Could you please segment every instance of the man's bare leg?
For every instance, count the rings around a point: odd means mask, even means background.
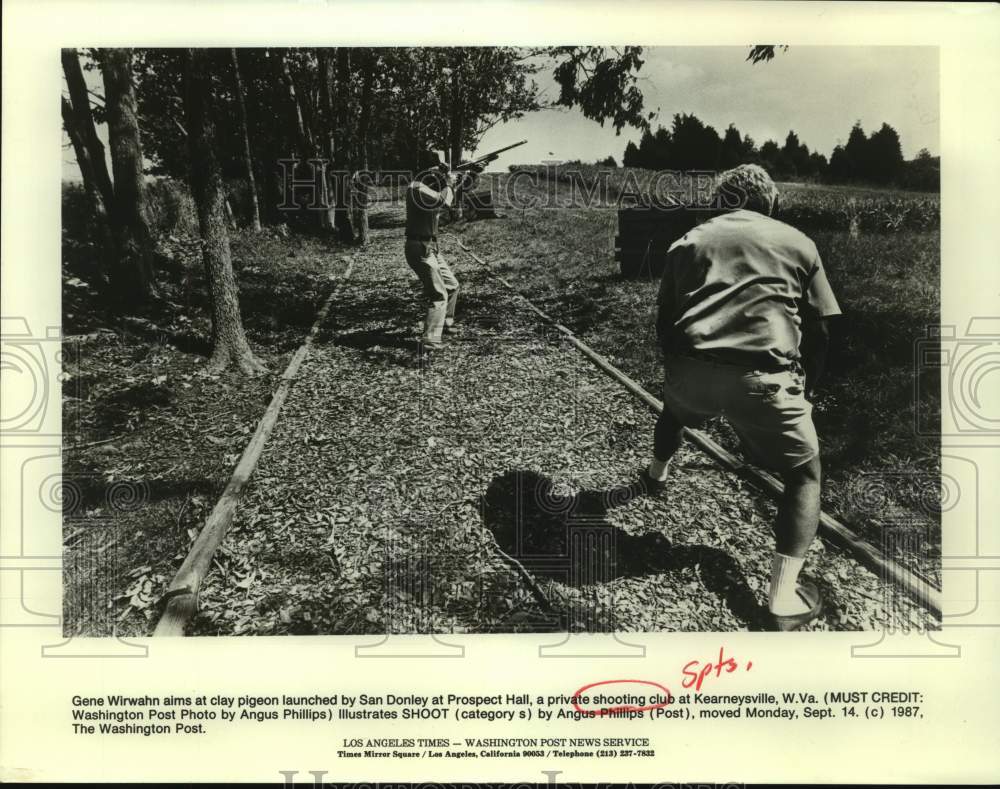
[[[821,473],[820,459],[817,455],[811,460],[783,474],[785,492],[779,505],[775,529],[776,539],[776,547],[779,553],[799,558],[804,557],[817,532],[820,507]]]
[[[804,557],[816,534],[820,509],[821,469],[819,456],[783,474],[785,490],[779,505],[775,527],[776,551],[772,564],[772,572],[768,606],[773,614],[790,615],[806,612],[810,607],[797,595],[797,580],[804,561]]]

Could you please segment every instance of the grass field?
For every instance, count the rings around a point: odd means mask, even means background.
[[[815,419],[821,439],[825,475],[824,508],[891,553],[903,551],[908,564],[939,582],[939,439],[925,428],[938,422],[940,405],[937,372],[914,368],[914,346],[939,319],[940,238],[937,195],[799,184],[780,184],[778,217],[806,231],[816,243],[845,316],[836,323],[827,372],[815,402]],[[655,394],[661,379],[654,332],[656,282],[622,279],[612,256],[617,216],[613,199],[585,207],[575,206],[567,182],[500,177],[493,187],[502,203],[538,208],[509,208],[504,219],[456,225],[455,232],[492,261],[532,299]],[[723,422],[710,424],[710,432],[732,449],[737,439]],[[912,550],[914,533],[920,548]]]
[[[940,200],[938,194],[864,186],[849,187],[798,182],[781,184],[777,213],[780,218],[807,232],[823,230],[839,231],[896,232],[907,230],[918,232],[938,229],[940,221]],[[512,175],[500,177],[496,184],[502,192],[509,183],[527,199],[543,191],[564,205],[572,202],[573,194],[597,197],[595,202],[605,205],[641,200],[662,204],[678,201],[687,204],[708,202],[714,182],[712,174],[702,173],[689,175],[629,168],[609,168],[592,165],[567,165],[558,166],[518,165],[511,167]]]

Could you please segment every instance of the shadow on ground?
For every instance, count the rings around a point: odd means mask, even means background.
[[[640,482],[603,490],[581,490],[574,493],[545,475],[529,470],[514,470],[495,478],[481,499],[480,508],[485,526],[492,532],[501,548],[522,563],[529,572],[539,578],[548,578],[576,587],[607,583],[617,579],[675,572],[681,568],[697,566],[705,589],[721,598],[735,616],[751,630],[767,630],[766,610],[758,604],[738,563],[724,550],[703,545],[674,544],[658,531],[635,536],[611,524],[608,512],[646,493]]]
[[[385,327],[380,329],[366,330],[348,333],[334,337],[329,340],[332,345],[351,348],[359,351],[362,359],[367,362],[380,365],[397,365],[408,368],[419,367],[418,351],[419,347],[417,338],[411,332],[392,327]]]
[[[400,331],[413,324],[415,315],[419,312],[420,305],[415,297],[407,298],[393,293],[366,291],[354,289],[335,301],[330,313],[317,338],[316,342],[335,342],[343,329],[357,329],[362,326],[369,329]]]

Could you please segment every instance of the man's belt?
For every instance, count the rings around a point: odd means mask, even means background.
[[[436,236],[432,235],[407,235],[406,238],[407,241],[419,241],[423,242],[432,241],[437,241]]]
[[[748,358],[745,362],[732,357],[716,354],[710,351],[674,346],[676,347],[665,347],[663,351],[665,356],[678,356],[719,366],[752,369],[768,373],[777,373],[789,370],[802,373],[801,361],[789,358],[787,362],[782,362],[775,359],[767,359],[762,356],[755,358]]]

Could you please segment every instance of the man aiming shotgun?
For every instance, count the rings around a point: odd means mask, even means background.
[[[670,460],[681,444],[683,427],[696,427],[712,416],[724,415],[756,461],[780,471],[786,488],[778,509],[768,606],[775,630],[794,630],[819,616],[823,605],[817,586],[798,577],[818,525],[821,471],[817,436],[808,397],[821,374],[828,340],[827,319],[841,314],[814,243],[799,231],[770,217],[778,193],[766,170],[746,164],[721,174],[714,198],[718,214],[694,228],[670,247],[659,293],[657,334],[664,356],[663,411],[654,430],[654,458],[642,476],[648,490],[659,492],[665,488]]]
[[[453,204],[456,191],[462,183],[470,182],[503,152],[527,142],[522,141],[461,164],[452,169],[435,153],[423,152],[418,163],[420,171],[407,187],[405,194],[406,217],[405,244],[404,250],[407,263],[419,279],[427,307],[422,336],[419,342],[420,355],[431,354],[443,348],[443,332],[452,330],[455,322],[455,312],[460,284],[450,267],[440,253],[437,242],[438,221],[441,210]]]
[[[453,203],[456,174],[448,171],[436,154],[425,152],[419,162],[421,170],[405,190],[406,219],[404,252],[407,263],[419,279],[427,305],[427,310],[419,350],[420,354],[429,354],[442,348],[442,332],[453,327],[459,282],[439,251],[437,241],[438,220],[440,211]]]

